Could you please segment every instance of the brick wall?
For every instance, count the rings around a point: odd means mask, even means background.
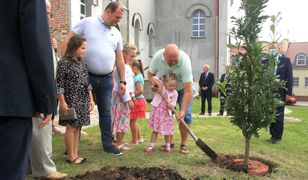
[[[69,26],[68,13],[68,0],[50,0],[52,9],[51,14],[50,24],[50,28],[51,36],[55,38],[57,38],[56,39],[58,43],[58,52],[61,52],[62,42],[63,44],[64,39],[69,32],[70,28]]]

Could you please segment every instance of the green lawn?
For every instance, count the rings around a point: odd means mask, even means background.
[[[293,106],[288,108],[293,111],[289,116],[300,118],[303,121],[295,123],[285,122],[285,131],[283,139],[279,144],[271,144],[265,141],[269,138],[269,133],[265,130],[261,130],[259,138],[252,138],[251,145],[251,156],[257,156],[271,161],[279,165],[272,174],[263,177],[251,176],[241,173],[232,172],[228,170],[220,168],[214,163],[197,147],[192,139],[190,139],[189,147],[190,153],[186,155],[179,154],[179,129],[175,130],[175,142],[176,144],[174,152],[168,154],[158,151],[147,154],[142,151],[148,144],[151,131],[147,126],[147,120],[140,120],[143,135],[147,142],[136,146],[130,151],[126,151],[123,156],[117,157],[113,155],[103,152],[100,140],[100,132],[98,126],[92,127],[85,130],[89,135],[81,137],[81,141],[80,154],[89,159],[90,163],[86,165],[73,165],[66,163],[63,153],[64,150],[63,135],[53,135],[53,158],[59,171],[66,172],[71,176],[79,174],[83,174],[87,171],[97,170],[104,166],[148,167],[153,166],[163,167],[176,169],[183,177],[191,179],[197,177],[204,179],[287,179],[308,179],[308,145],[307,141],[308,137],[308,114],[307,107],[297,107]],[[227,117],[212,117],[210,118],[194,118],[192,128],[193,132],[204,141],[218,153],[231,154],[235,155],[244,153],[244,140],[238,128],[232,125]],[[193,107],[193,113],[198,114],[200,111],[200,101],[196,97]],[[213,112],[218,112],[219,106],[219,100],[214,97],[213,108]],[[157,144],[162,146],[164,137],[160,136]],[[125,138],[127,142],[130,138],[130,133]]]

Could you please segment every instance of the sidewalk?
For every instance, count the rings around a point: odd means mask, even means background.
[[[84,126],[83,129],[84,129],[95,126],[99,124],[99,119],[97,107],[96,105],[90,115],[91,121],[90,120],[91,124],[88,126]],[[226,117],[226,113],[225,111],[224,116],[217,116],[218,112],[214,112],[213,111],[212,116],[210,116],[206,114],[204,115],[192,114],[193,118],[203,118],[220,117]],[[308,102],[304,101],[299,101],[294,105],[297,106],[303,106],[308,107]],[[61,126],[58,126],[62,134],[63,133],[65,132],[65,127]],[[285,110],[285,114],[290,114],[291,112],[287,107]],[[149,119],[150,113],[151,112],[146,112],[146,119]],[[56,116],[55,119],[56,124],[58,124],[58,116]]]
[[[301,106],[308,107],[308,101],[297,101],[295,104],[295,106]]]

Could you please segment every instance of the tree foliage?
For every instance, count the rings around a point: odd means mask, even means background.
[[[277,91],[279,87],[282,87],[283,83],[276,80],[275,71],[275,64],[274,57],[268,56],[263,52],[263,43],[258,40],[258,35],[262,29],[262,24],[267,20],[268,16],[262,14],[268,0],[242,0],[240,9],[245,12],[244,16],[238,18],[232,17],[232,22],[235,26],[230,33],[236,41],[234,45],[229,45],[229,47],[240,47],[245,49],[244,53],[239,52],[238,54],[233,56],[233,70],[229,75],[229,81],[231,92],[228,96],[226,105],[232,114],[231,121],[233,124],[239,127],[245,139],[246,144],[245,149],[244,167],[248,169],[248,163],[250,147],[250,140],[252,136],[259,137],[258,131],[263,128],[267,128],[269,124],[275,121],[276,108],[280,103]],[[268,58],[269,62],[266,66],[261,62],[263,58]]]

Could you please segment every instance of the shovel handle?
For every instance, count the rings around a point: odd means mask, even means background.
[[[190,130],[190,128],[185,121],[181,118],[180,120],[179,118],[179,121],[185,128],[195,141],[199,140],[198,139],[194,133]],[[177,115],[178,115],[178,113],[175,109],[174,107],[171,107],[172,112]],[[161,94],[161,96],[167,104],[168,103],[169,103],[167,99]]]

